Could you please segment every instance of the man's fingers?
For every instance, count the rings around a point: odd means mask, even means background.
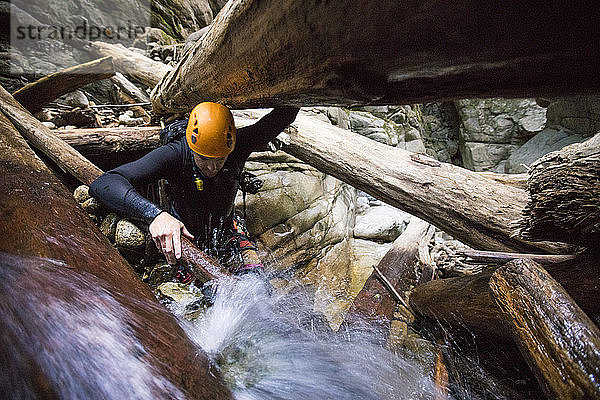
[[[175,264],[175,259],[173,253],[173,241],[172,236],[167,236],[162,244],[163,246],[162,250],[167,260],[170,264]]]
[[[175,258],[178,259],[181,257],[181,247],[180,232],[178,231],[176,231],[173,236],[173,242]]]

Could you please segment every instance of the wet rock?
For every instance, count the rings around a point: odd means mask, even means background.
[[[171,281],[174,275],[174,266],[164,262],[156,264],[152,267],[149,273],[147,280],[151,287],[157,287],[164,283]]]
[[[81,207],[86,211],[91,214],[95,214],[99,212],[102,208],[101,204],[95,199],[90,197],[82,203],[81,202]]]
[[[90,194],[89,193],[89,187],[86,185],[81,185],[75,189],[74,192],[74,196],[76,200],[78,203],[82,203],[91,198]]]
[[[45,121],[41,123],[43,124],[43,125],[50,129],[55,129],[56,127],[56,126],[53,122],[47,121]]]
[[[146,27],[144,33],[137,36],[132,45],[134,47],[145,49],[149,43],[157,43],[160,45],[168,45],[173,44],[177,41],[172,37],[159,28],[151,27]]]
[[[160,296],[169,300],[174,301],[180,303],[185,302],[185,303],[194,301],[202,298],[202,293],[198,290],[192,285],[186,285],[181,283],[171,282],[165,282],[158,286],[157,290]]]
[[[117,214],[113,213],[109,213],[104,219],[100,227],[101,232],[106,236],[109,240],[114,241],[115,237],[116,229],[119,218]]]
[[[115,244],[119,247],[126,249],[137,249],[145,245],[145,235],[137,226],[132,223],[128,221],[123,219],[118,222],[116,227],[115,236]]]

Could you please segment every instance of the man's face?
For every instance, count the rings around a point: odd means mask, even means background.
[[[201,172],[204,176],[208,178],[212,178],[216,176],[219,171],[221,170],[227,159],[227,156],[222,158],[211,158],[202,156],[198,154],[194,153],[194,161]]]

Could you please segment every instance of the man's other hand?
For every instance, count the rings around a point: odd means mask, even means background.
[[[168,263],[174,265],[181,256],[181,233],[192,241],[193,237],[186,228],[183,223],[166,212],[162,212],[153,220],[149,227],[149,231],[156,246],[165,256]]]

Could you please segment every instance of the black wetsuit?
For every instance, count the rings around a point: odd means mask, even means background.
[[[198,240],[198,244],[205,243],[208,233],[222,222],[226,227],[232,218],[234,203],[244,165],[251,152],[266,149],[267,143],[273,139],[295,119],[299,109],[290,107],[276,108],[253,125],[238,129],[235,149],[228,157],[223,167],[214,178],[206,178],[196,169],[204,183],[202,192],[198,190],[195,184],[193,154],[184,137],[154,150],[142,158],[109,171],[98,178],[90,185],[90,193],[103,204],[109,208],[128,217],[144,221],[149,224],[163,210],[139,194],[134,188],[165,178],[169,184],[174,203],[174,210],[168,210],[174,214]]]

